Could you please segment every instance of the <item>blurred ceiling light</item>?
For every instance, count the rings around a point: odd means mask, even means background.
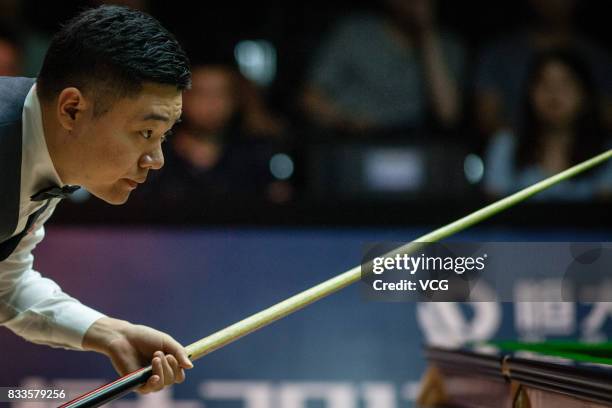
[[[484,175],[484,164],[482,158],[475,154],[470,154],[465,157],[464,163],[464,173],[466,178],[471,184],[475,184],[479,183],[482,179]]]
[[[269,41],[263,40],[246,40],[238,42],[235,47],[234,52],[234,56],[241,72],[245,77],[264,87],[270,85],[276,76],[277,64],[277,55],[275,47]]]
[[[293,161],[291,157],[283,153],[279,153],[272,156],[269,163],[269,167],[270,171],[275,178],[279,180],[285,180],[291,177],[294,171],[294,165]]]

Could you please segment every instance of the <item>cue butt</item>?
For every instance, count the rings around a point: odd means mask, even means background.
[[[148,366],[127,374],[112,382],[104,385],[88,393],[78,397],[60,406],[59,408],[93,408],[98,407],[125,395],[146,382],[152,376],[152,366]]]

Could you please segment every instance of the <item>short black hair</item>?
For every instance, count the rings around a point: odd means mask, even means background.
[[[108,111],[115,101],[122,98],[137,95],[145,82],[174,85],[181,91],[191,87],[191,75],[188,57],[173,35],[155,19],[146,13],[119,6],[104,5],[82,12],[67,22],[53,38],[45,57],[42,68],[37,79],[37,88],[41,99],[52,100],[64,89],[73,86],[94,98],[94,115],[98,116]]]

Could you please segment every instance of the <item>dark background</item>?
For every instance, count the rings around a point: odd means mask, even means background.
[[[296,192],[292,200],[281,204],[235,201],[221,205],[204,203],[160,210],[153,201],[144,206],[128,205],[119,210],[92,198],[81,204],[66,202],[58,207],[52,223],[134,223],[217,225],[426,225],[446,223],[489,202],[479,185],[466,185],[453,195],[444,188],[435,187],[421,193],[400,197],[371,196],[347,197],[327,193],[325,189],[314,192],[311,169],[318,166],[316,152],[304,141],[309,139],[298,113],[295,100],[302,86],[312,53],[330,27],[339,17],[365,9],[381,7],[374,1],[301,2],[244,2],[234,1],[214,2],[168,1],[150,0],[147,9],[176,35],[194,61],[224,52],[243,39],[266,39],[275,46],[278,58],[277,75],[273,83],[263,91],[267,104],[291,121],[290,151],[297,167],[292,181]],[[462,38],[468,54],[468,85],[464,96],[466,109],[460,126],[452,134],[436,135],[434,145],[443,146],[449,141],[461,140],[464,152],[482,153],[485,144],[473,129],[469,83],[478,52],[493,40],[527,24],[532,17],[525,1],[439,1],[437,6],[440,25],[453,31]],[[574,204],[564,203],[527,203],[492,220],[493,224],[527,226],[560,226],[600,228],[612,225],[608,202]],[[52,2],[32,0],[5,2],[5,7],[17,9],[21,20],[12,24],[50,35],[57,30],[61,23],[85,8],[96,4],[89,1],[72,1]],[[576,13],[577,30],[599,45],[612,52],[612,25],[608,23],[612,5],[606,0],[578,2]],[[452,172],[459,166],[456,156],[441,155],[434,158],[437,167]],[[430,135],[418,135],[430,141]],[[429,179],[428,184],[435,185],[436,180]]]

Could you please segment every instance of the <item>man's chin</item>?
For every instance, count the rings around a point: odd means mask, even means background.
[[[129,194],[127,195],[121,199],[117,199],[109,200],[103,199],[108,203],[114,205],[121,205],[126,203],[129,197]]]
[[[106,192],[101,192],[89,191],[93,195],[109,204],[114,205],[121,205],[126,203],[128,199],[130,194],[129,192],[125,193],[118,193],[114,192],[110,193]]]

